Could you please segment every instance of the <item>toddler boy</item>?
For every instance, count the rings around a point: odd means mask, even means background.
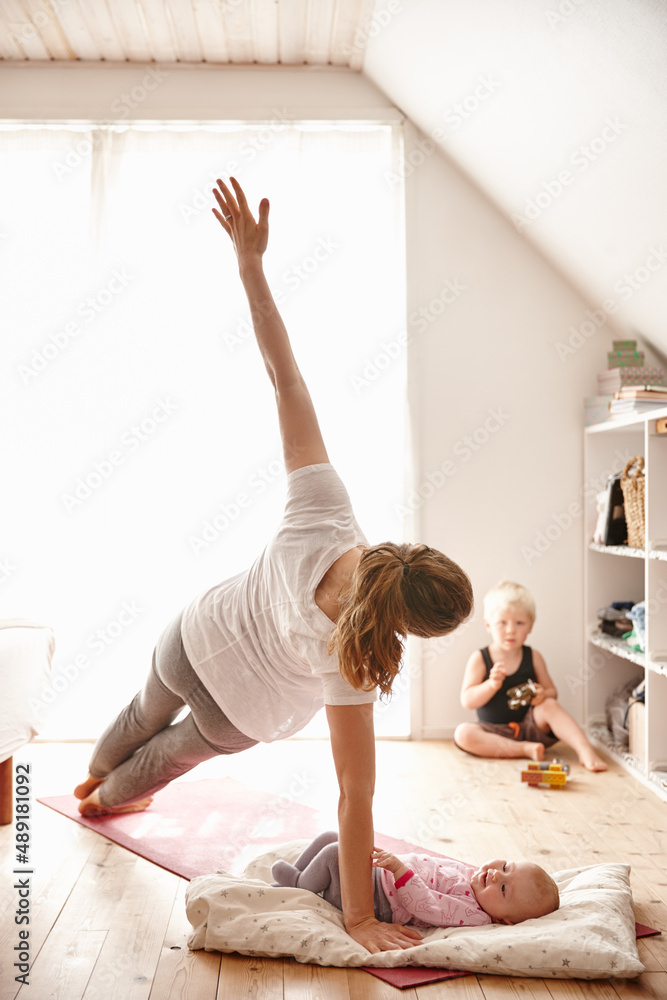
[[[546,748],[561,739],[575,750],[582,765],[593,772],[607,769],[579,725],[558,703],[556,689],[540,653],[524,644],[535,622],[535,603],[528,590],[517,583],[502,580],[484,598],[485,624],[492,640],[488,647],[473,653],[467,662],[461,693],[462,707],[477,710],[478,721],[459,724],[454,735],[454,742],[466,752],[483,757],[544,759]],[[507,691],[530,680],[534,681],[536,690],[530,704],[514,708],[509,707]]]

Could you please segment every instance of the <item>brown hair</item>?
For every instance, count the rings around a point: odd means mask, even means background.
[[[425,637],[442,636],[456,629],[471,613],[473,606],[472,585],[463,570],[448,557],[424,544],[397,544],[386,542],[364,550],[353,575],[348,593],[342,600],[340,613],[328,644],[329,652],[338,652],[340,674],[356,689],[371,690],[378,685],[383,694],[389,693],[400,666],[406,635]]]

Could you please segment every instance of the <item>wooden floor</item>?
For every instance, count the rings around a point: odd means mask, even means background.
[[[407,1000],[547,1000],[667,998],[667,806],[618,767],[597,776],[582,771],[567,752],[561,755],[572,763],[573,780],[565,791],[535,790],[520,784],[516,761],[482,762],[465,756],[449,742],[379,742],[375,819],[377,830],[477,863],[498,855],[536,860],[550,871],[605,861],[630,862],[637,920],[664,930],[663,936],[637,942],[646,971],[639,979],[594,982],[471,976],[400,992],[362,971],[304,966],[290,960],[268,960],[188,951],[184,893],[187,883],[36,803],[33,808],[30,851],[34,870],[30,933],[32,965],[29,986],[16,985],[12,968],[19,929],[14,922],[17,892],[11,888],[15,854],[14,826],[0,827],[0,1000],[190,1000],[280,1000],[386,1000],[403,997]],[[327,742],[297,740],[257,747],[234,758],[220,758],[199,767],[191,779],[227,774],[257,788],[280,792],[299,774],[312,777],[300,800],[320,811],[323,829],[335,826],[336,785]],[[84,773],[90,747],[84,744],[41,744],[25,747],[14,760],[31,762],[34,795],[65,794]]]

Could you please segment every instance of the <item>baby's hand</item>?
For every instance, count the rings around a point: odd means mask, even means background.
[[[396,879],[409,870],[408,867],[394,855],[381,849],[374,848],[372,855],[372,863],[374,867],[380,867],[390,871]]]
[[[498,689],[501,687],[506,677],[506,673],[503,662],[497,662],[492,667],[489,676],[490,679]]]

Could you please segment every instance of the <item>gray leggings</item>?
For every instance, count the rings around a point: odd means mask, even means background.
[[[338,834],[333,831],[326,831],[314,839],[292,865],[284,861],[278,861],[272,867],[272,875],[276,880],[277,885],[294,887],[322,894],[323,898],[339,909],[342,909],[339,866],[338,843]],[[392,923],[392,909],[381,885],[381,870],[375,867],[372,871],[374,895],[374,910],[376,918],[384,922]]]
[[[239,752],[259,742],[242,734],[227,718],[200,681],[185,654],[181,636],[181,613],[159,637],[153,655],[151,669],[144,688],[110,725],[97,742],[89,766],[91,777],[105,779],[99,789],[100,803],[111,807],[132,803],[152,794],[200,763],[219,755]],[[178,722],[173,722],[185,707],[191,710]]]

